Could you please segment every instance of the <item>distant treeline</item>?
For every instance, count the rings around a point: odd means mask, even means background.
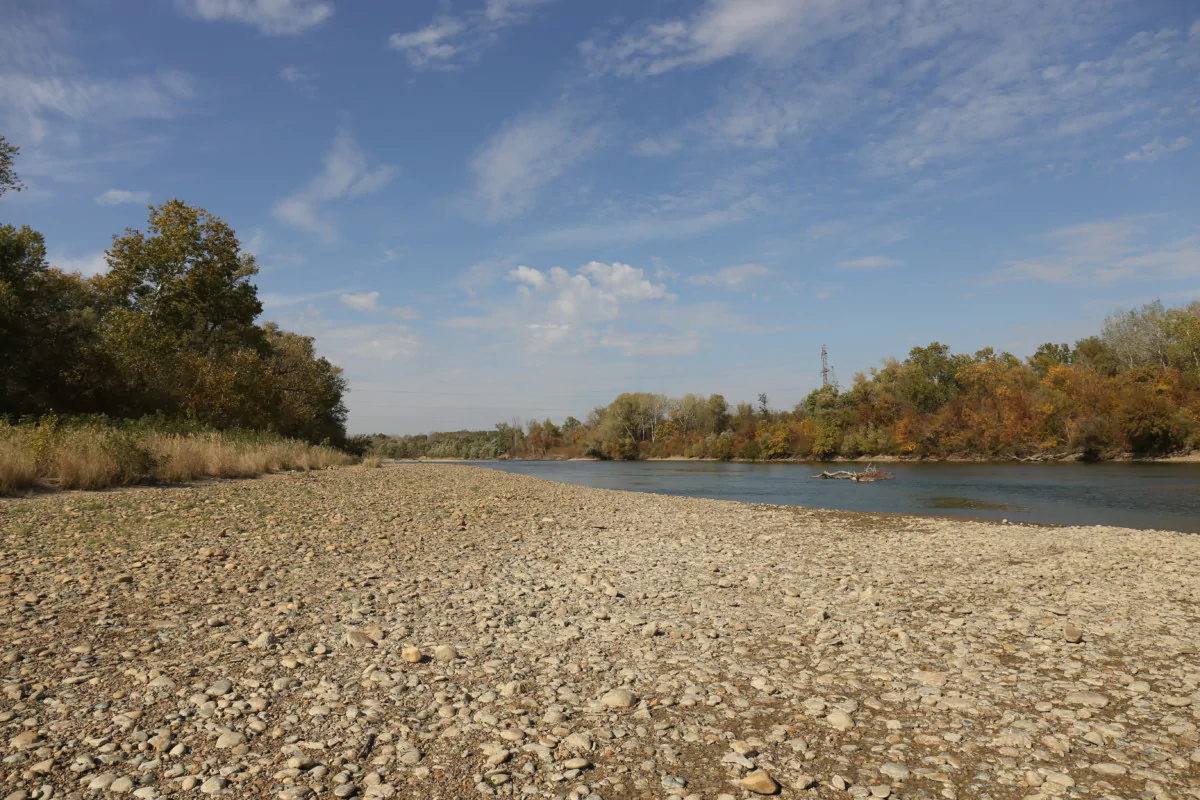
[[[1091,460],[1127,454],[1154,456],[1200,448],[1200,302],[1169,310],[1157,302],[1107,318],[1101,334],[1068,344],[1044,344],[1027,360],[988,348],[971,355],[954,353],[940,342],[912,349],[905,360],[886,360],[881,367],[857,375],[850,387],[825,386],[815,390],[791,410],[773,410],[764,394],[753,404],[742,402],[731,408],[722,395],[671,397],[646,393],[620,394],[610,405],[594,409],[586,418],[497,425],[494,430],[397,437],[384,436],[354,437],[353,447],[387,458],[570,458],[634,459],[677,456],[724,459],[819,459],[877,456],[1002,458],[1074,455]]]
[[[147,232],[127,228],[106,251],[108,272],[90,279],[49,266],[43,236],[29,228],[0,224],[0,421],[50,415],[101,415],[118,420],[153,416],[161,420],[184,420],[214,430],[258,430],[312,442],[343,443],[346,411],[342,400],[347,387],[340,369],[315,355],[312,339],[256,322],[263,309],[251,278],[258,272],[253,255],[243,252],[234,231],[217,217],[174,199],[150,210]],[[0,193],[21,188],[11,165],[17,149],[0,138]]]

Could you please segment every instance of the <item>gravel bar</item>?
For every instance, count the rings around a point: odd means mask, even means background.
[[[514,798],[739,800],[770,795],[798,798],[1200,798],[1200,536],[1102,527],[1051,528],[954,519],[825,511],[590,489],[477,467],[419,464],[282,474],[246,480],[0,500],[0,797],[10,800],[65,798]]]

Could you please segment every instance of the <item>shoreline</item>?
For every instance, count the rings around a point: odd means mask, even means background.
[[[555,458],[518,458],[468,459],[433,457],[422,457],[414,459],[387,459],[384,463],[399,464],[430,462],[461,463],[465,464],[485,462],[523,461],[536,462],[596,462],[601,463],[674,462],[770,464],[792,464],[885,463],[908,464],[970,463],[991,464],[1048,464],[1067,463],[1114,464],[1200,463],[1200,450],[1191,453],[1149,458],[1127,455],[1087,462],[1075,455],[1061,457],[1028,459],[1020,458],[1003,459],[980,457],[909,458],[901,456],[883,456],[825,459],[807,459],[787,458],[763,460],[754,460],[737,458],[722,459],[675,456],[635,459],[624,462],[620,460],[585,457]]]
[[[484,468],[428,469],[400,464],[388,469],[342,469],[162,488],[47,495],[6,504],[0,529],[0,636],[5,646],[9,708],[0,735],[12,755],[0,768],[0,787],[52,786],[58,794],[143,785],[158,795],[196,792],[232,797],[491,798],[547,797],[612,800],[748,797],[760,789],[794,799],[857,796],[1059,798],[1069,785],[1082,796],[1194,795],[1200,791],[1200,668],[1200,537],[1096,526],[1052,528],[947,518],[782,507],[587,488]]]

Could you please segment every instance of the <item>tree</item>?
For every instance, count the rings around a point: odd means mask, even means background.
[[[23,189],[23,185],[17,176],[13,167],[15,158],[20,148],[7,142],[6,138],[0,135],[0,196],[9,191],[19,191]]]
[[[262,309],[251,277],[258,271],[252,255],[242,253],[235,232],[218,218],[176,199],[151,209],[147,234],[132,228],[115,238],[107,254],[110,270],[99,282],[110,307],[103,323],[105,343],[127,380],[121,411],[130,415],[159,412],[200,417],[222,426],[241,425],[256,427],[263,419],[247,398],[268,348],[263,331],[253,323]]]
[[[26,226],[19,229],[4,224],[0,230],[0,414],[25,415],[51,411],[66,413],[98,410],[96,397],[104,372],[102,355],[93,351],[96,318],[94,286],[76,275],[65,274],[47,265],[43,236]]]
[[[342,370],[324,358],[316,357],[313,338],[285,331],[273,323],[268,323],[262,327],[269,350],[266,365],[269,408],[271,412],[266,426],[283,435],[316,442],[328,441],[336,446],[344,442],[347,412],[343,398],[348,389]]]

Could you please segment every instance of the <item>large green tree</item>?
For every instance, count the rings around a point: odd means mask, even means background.
[[[106,345],[127,380],[119,403],[126,414],[162,413],[200,417],[221,425],[261,426],[266,423],[257,393],[267,347],[263,332],[254,322],[261,310],[255,285],[249,281],[258,270],[252,255],[243,253],[234,231],[215,215],[173,199],[151,210],[147,232],[131,229],[116,237],[107,253],[109,271],[100,282],[107,305],[103,329]]]
[[[14,163],[15,157],[19,151],[19,147],[8,143],[4,136],[0,136],[0,197],[8,191],[19,191],[24,187],[14,171]]]

